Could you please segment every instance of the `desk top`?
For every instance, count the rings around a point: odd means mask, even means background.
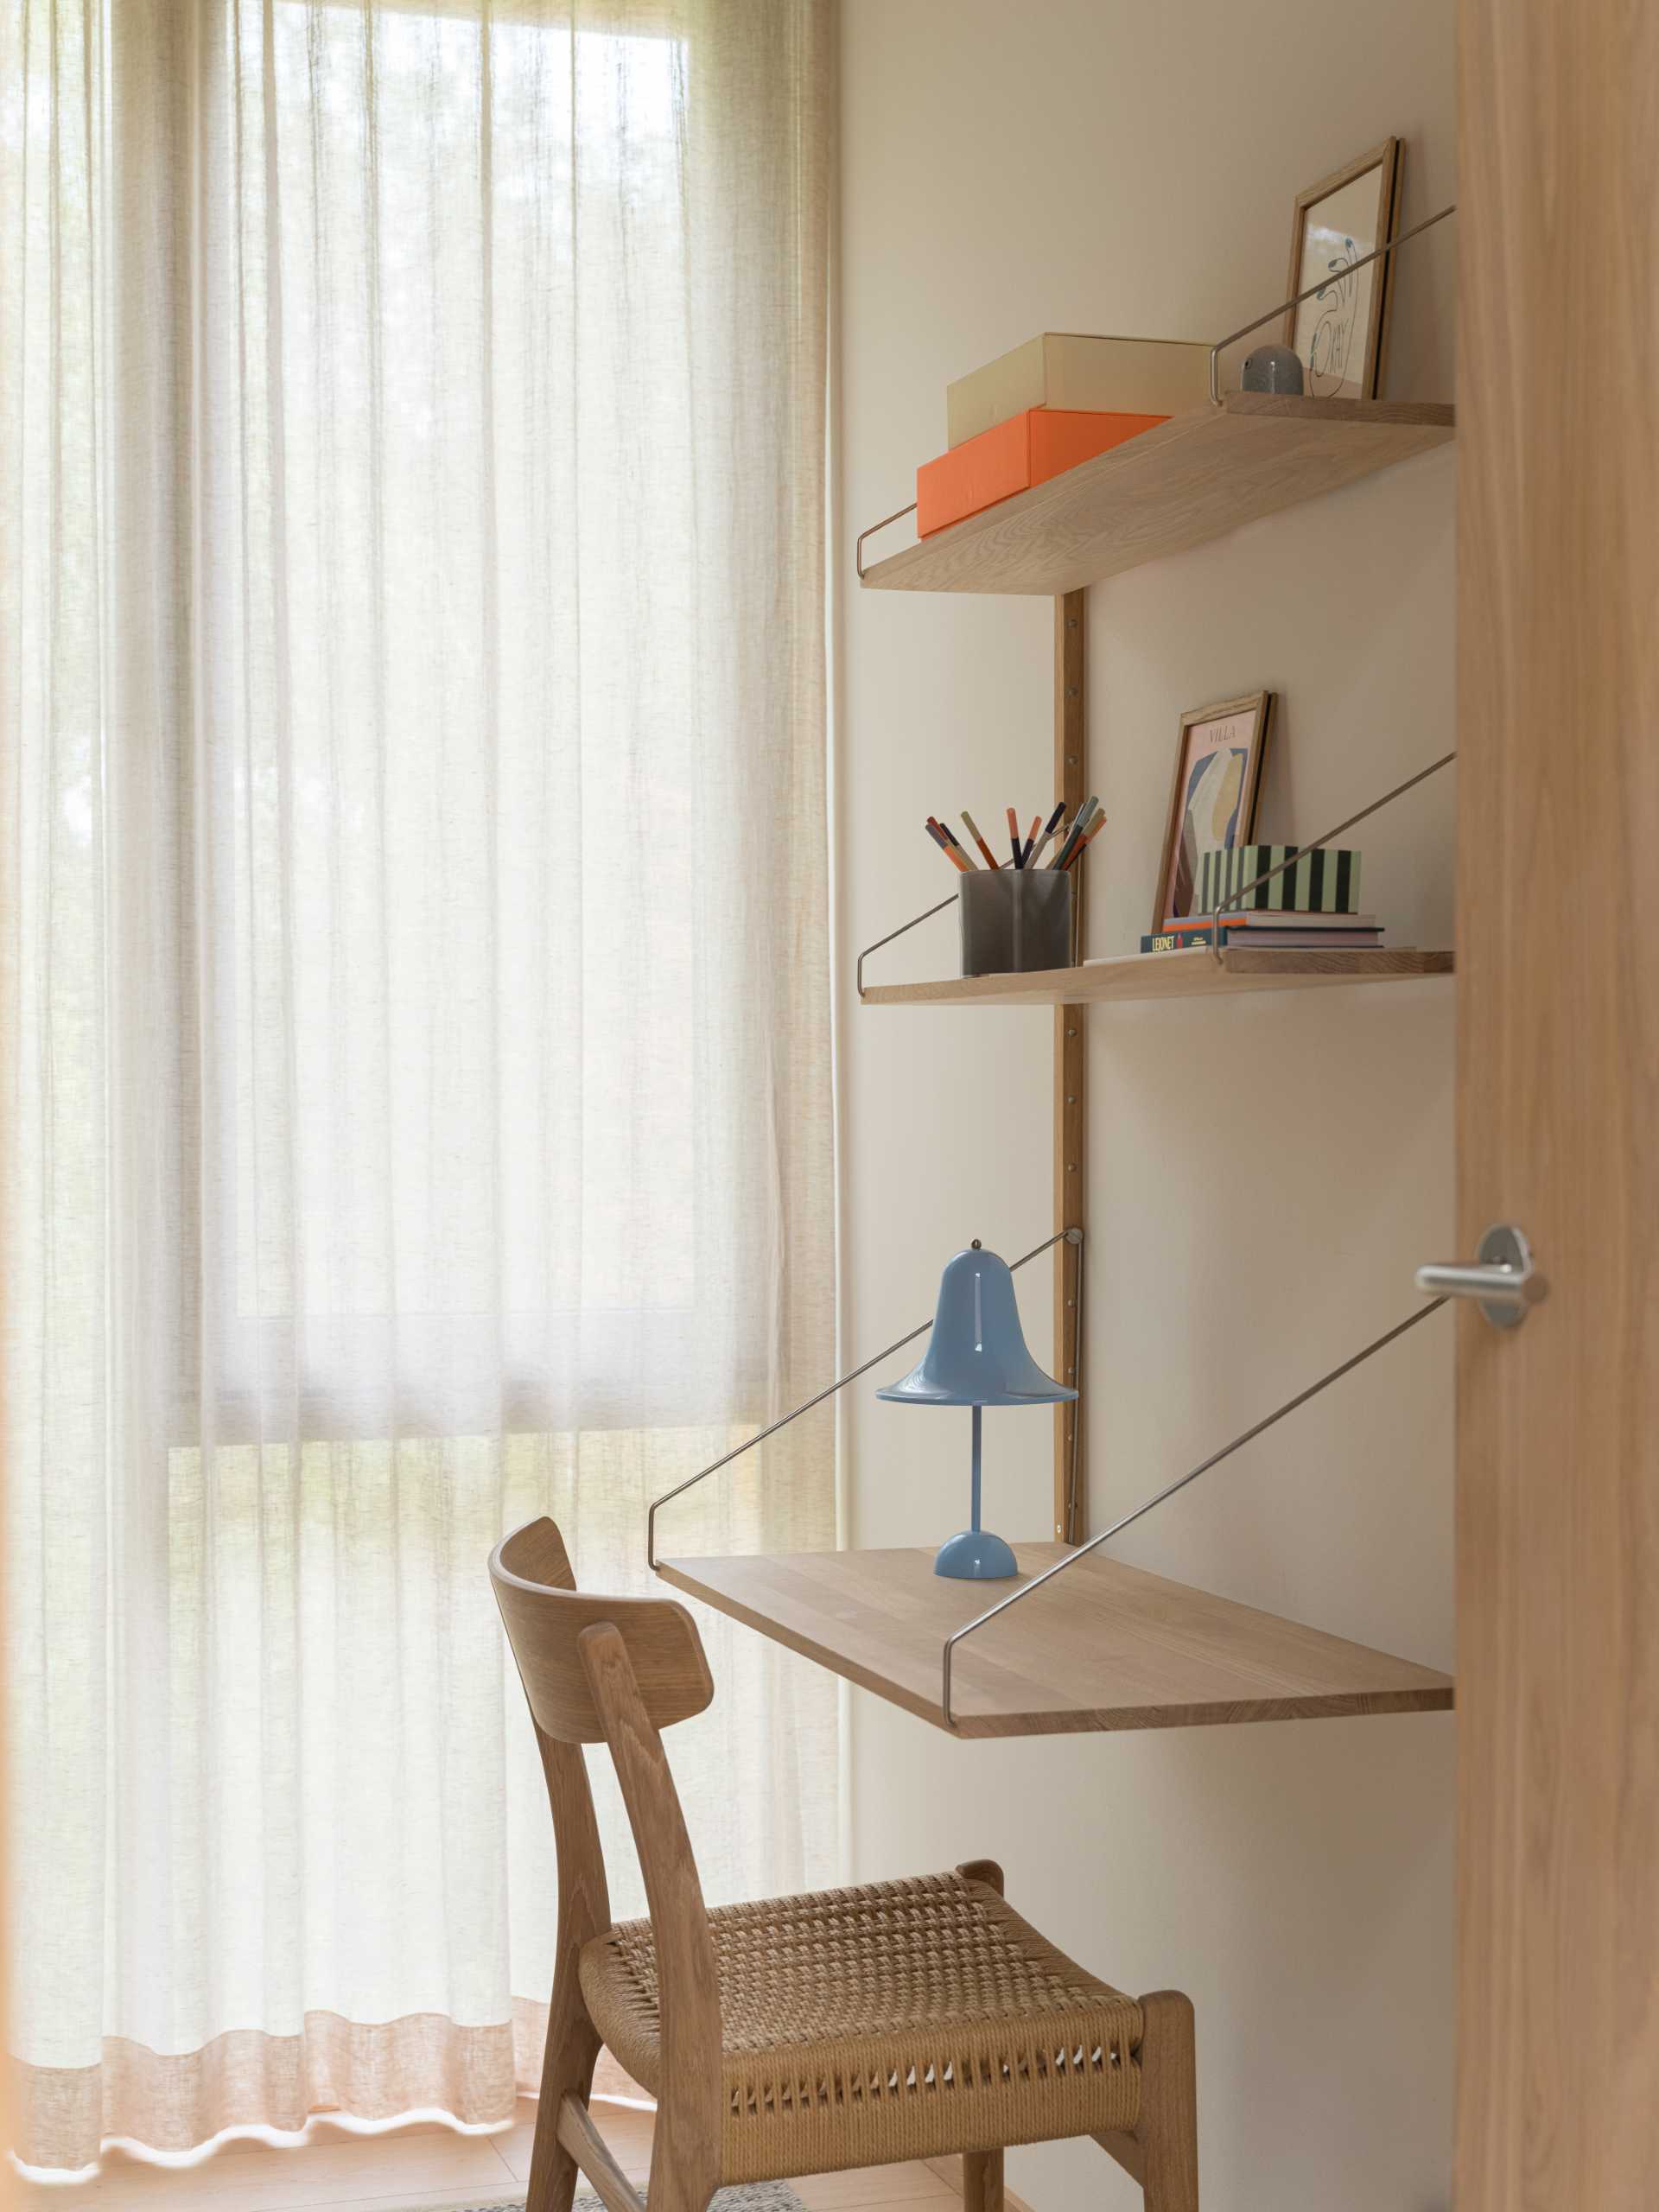
[[[974,1738],[1205,1725],[1450,1709],[1454,1684],[1445,1674],[1096,1554],[956,1648],[952,1697],[956,1734]],[[658,1572],[676,1587],[942,1728],[942,1652],[945,1637],[1019,1585],[956,1581],[934,1575],[931,1549],[892,1549],[660,1560]],[[1023,1580],[1065,1554],[1058,1543],[1016,1545]]]

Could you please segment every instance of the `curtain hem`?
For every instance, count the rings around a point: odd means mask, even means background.
[[[128,2038],[107,2038],[100,2063],[73,2069],[16,2064],[13,2107],[17,2118],[16,2159],[28,2167],[48,2171],[81,2171],[97,2161],[105,2141],[118,2138],[161,2152],[190,2152],[232,2129],[257,2127],[297,2133],[315,2115],[334,2112],[363,2121],[387,2121],[415,2111],[438,2111],[471,2126],[510,2121],[519,2094],[538,2088],[548,2012],[547,2004],[515,1998],[511,2021],[464,2027],[436,2013],[416,2013],[385,2023],[356,2023],[328,2012],[308,2012],[302,2031],[289,2036],[244,2029],[223,2033],[194,2053],[164,2056]],[[608,2063],[619,2094],[632,2088],[613,2061]]]

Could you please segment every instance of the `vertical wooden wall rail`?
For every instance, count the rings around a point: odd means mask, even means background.
[[[1059,1006],[1054,1013],[1054,1222],[1086,1226],[1085,1039],[1083,1007]],[[1088,796],[1085,642],[1086,590],[1079,588],[1055,599],[1054,715],[1056,787],[1071,817]],[[1055,1536],[1071,1544],[1082,1541],[1086,1529],[1081,1401],[1056,1407],[1054,1414]],[[1077,1302],[1082,1294],[1080,1249],[1065,1241],[1056,1247],[1054,1263],[1054,1355],[1056,1373],[1071,1386],[1082,1389],[1081,1376],[1071,1367]],[[1084,868],[1075,869],[1079,950],[1083,944]]]

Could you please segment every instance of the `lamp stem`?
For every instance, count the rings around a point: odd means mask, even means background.
[[[971,1500],[970,1526],[973,1532],[979,1533],[981,1527],[982,1469],[982,1408],[976,1403],[972,1408]]]

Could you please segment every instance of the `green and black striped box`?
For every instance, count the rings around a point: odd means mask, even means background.
[[[1237,903],[1240,911],[1352,913],[1359,912],[1360,855],[1357,851],[1322,847],[1304,853],[1280,874],[1258,885]],[[1213,850],[1202,855],[1198,912],[1210,913],[1247,883],[1298,855],[1295,846],[1254,844],[1230,850]]]

